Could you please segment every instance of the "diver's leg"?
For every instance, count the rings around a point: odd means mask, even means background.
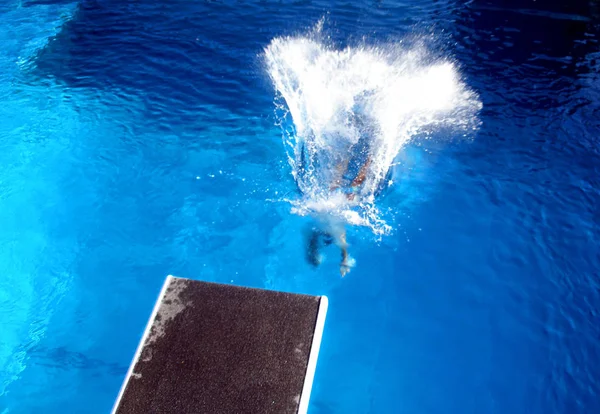
[[[330,187],[330,191],[334,191],[339,188],[342,184],[344,175],[346,174],[350,160],[350,157],[346,157],[337,164],[335,168],[335,176]]]
[[[371,162],[371,158],[369,155],[365,163],[361,168],[359,172],[352,182],[350,186],[355,187],[362,185],[366,179],[367,172],[369,167],[370,167]]]
[[[320,232],[313,228],[311,231],[307,245],[307,260],[310,264],[314,266],[318,266],[321,260],[319,256],[319,240]]]
[[[340,272],[342,277],[343,277],[350,271],[350,267],[347,247],[346,236],[346,232],[344,228],[340,236],[340,246],[342,254],[342,260],[340,266]]]

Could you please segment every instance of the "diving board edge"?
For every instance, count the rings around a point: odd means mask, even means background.
[[[168,275],[164,282],[146,326],[135,353],[125,378],[120,389],[120,391],[112,409],[111,414],[116,414],[121,400],[132,375],[135,366],[136,366],[149,334],[156,316],[161,305],[163,297],[165,296],[167,289],[174,277],[173,275]]]
[[[323,334],[325,321],[328,308],[328,298],[323,295],[320,298],[319,306],[315,328],[306,372],[298,410],[298,414],[306,414],[308,411],[309,403],[316,370],[317,362]]]

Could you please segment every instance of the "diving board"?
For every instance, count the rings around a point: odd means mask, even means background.
[[[113,414],[161,413],[241,413],[257,414],[270,413],[307,413],[308,406],[328,304],[327,297],[305,295],[197,281],[169,276],[163,286],[113,408]]]

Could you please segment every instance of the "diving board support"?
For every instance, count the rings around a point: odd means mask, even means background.
[[[169,276],[165,281],[113,407],[112,414],[132,414],[153,412],[168,413],[295,413],[306,414],[308,408],[328,306],[327,297],[305,295],[205,282]]]

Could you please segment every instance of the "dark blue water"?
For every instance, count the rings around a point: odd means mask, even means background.
[[[0,413],[107,412],[111,408],[164,278],[168,275],[329,296],[330,307],[311,403],[311,413],[600,413],[600,212],[600,54],[599,50],[600,6],[594,1],[557,5],[532,1],[285,2],[220,2],[83,0],[77,3],[45,1],[5,2],[0,8],[0,271]],[[342,280],[335,259],[314,270],[304,260],[302,232],[307,219],[291,213],[287,200],[297,194],[274,113],[275,92],[265,68],[262,52],[274,37],[303,34],[325,16],[324,31],[338,47],[424,38],[432,53],[455,61],[465,82],[481,99],[480,129],[468,140],[445,132],[406,144],[393,171],[395,182],[377,202],[394,229],[379,240],[363,227],[347,231],[357,266]]]

